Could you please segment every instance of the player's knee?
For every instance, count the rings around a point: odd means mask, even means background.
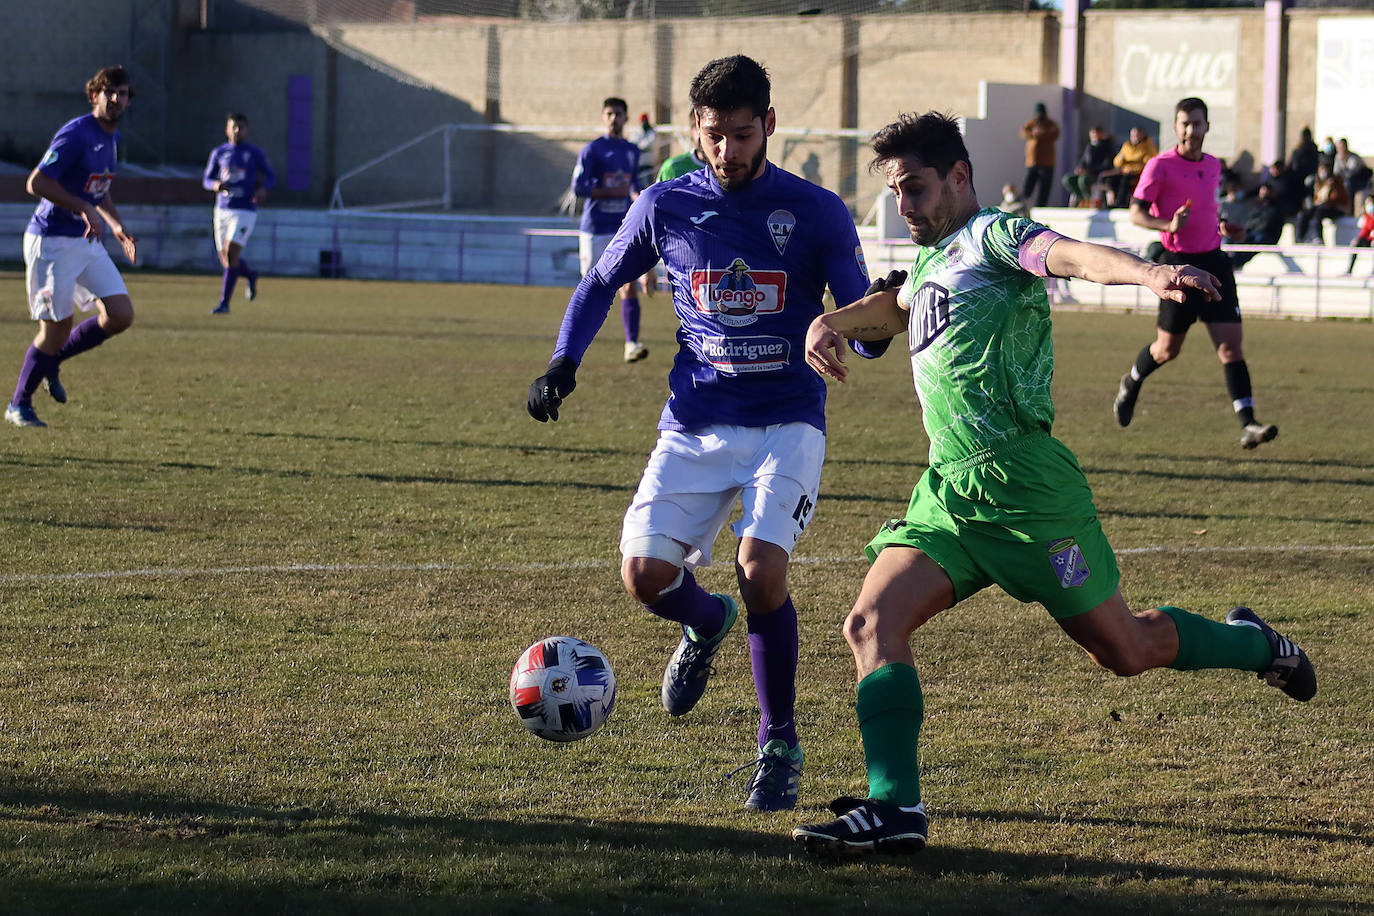
[[[865,646],[875,644],[878,640],[879,620],[875,609],[856,606],[847,615],[841,627],[845,641],[856,652]]]
[[[628,593],[643,605],[650,606],[656,604],[667,591],[671,591],[682,578],[685,552],[682,546],[672,539],[661,535],[655,535],[628,540],[622,547],[622,582]]]
[[[1089,653],[1095,663],[1104,669],[1119,677],[1132,677],[1151,669],[1153,665],[1145,664],[1142,658],[1137,657],[1128,651],[1124,652],[1115,648],[1108,650],[1101,650]]]
[[[769,559],[754,559],[736,562],[736,570],[743,600],[751,613],[768,612],[782,605],[787,596],[786,563],[785,558],[780,562]]]

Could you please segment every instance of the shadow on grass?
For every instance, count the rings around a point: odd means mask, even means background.
[[[1169,912],[1226,913],[1278,907],[1288,911],[1374,912],[1374,905],[1350,900],[1351,883],[1247,868],[1162,864],[1048,852],[1031,854],[973,847],[933,846],[919,856],[832,862],[808,860],[786,838],[787,819],[765,831],[683,823],[600,820],[497,809],[505,816],[493,817],[488,806],[470,816],[324,811],[199,801],[149,793],[42,789],[31,776],[0,778],[0,836],[9,849],[1,872],[0,910],[26,912],[419,912],[518,913],[536,905],[541,913],[759,913],[785,908],[790,914],[850,912],[1033,913]],[[1069,823],[1133,832],[1178,829],[1178,823],[1005,811],[950,810],[942,816],[994,823]],[[1285,840],[1369,845],[1369,831],[1208,828],[1240,837],[1261,834]]]

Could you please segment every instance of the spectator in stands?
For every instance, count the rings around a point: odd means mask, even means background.
[[[1296,223],[1296,240],[1300,243],[1323,244],[1323,221],[1351,215],[1351,204],[1349,194],[1342,180],[1332,172],[1331,167],[1324,161],[1319,165],[1313,189],[1312,205],[1299,213]]]
[[[1113,161],[1115,173],[1110,202],[1112,206],[1124,207],[1128,205],[1137,183],[1148,161],[1159,153],[1154,141],[1139,126],[1130,128],[1128,139],[1122,146]]]
[[[1366,197],[1363,207],[1363,212],[1359,219],[1357,235],[1352,241],[1351,245],[1352,249],[1362,247],[1366,248],[1371,247],[1371,241],[1374,237],[1374,197]],[[1356,254],[1352,251],[1349,264],[1345,272],[1347,274],[1352,274],[1356,259]]]
[[[1003,184],[1002,192],[1003,196],[997,206],[1001,211],[1025,218],[1030,218],[1030,211],[1024,200],[1018,194],[1013,184]]]
[[[1267,181],[1259,185],[1253,205],[1244,222],[1244,235],[1240,242],[1249,245],[1277,245],[1287,219],[1272,183]],[[1230,257],[1234,269],[1238,270],[1256,256],[1257,252],[1230,252]]]
[[[1271,186],[1272,192],[1286,220],[1294,220],[1302,209],[1307,192],[1304,177],[1280,157],[1269,166],[1267,181]]]
[[[1021,127],[1020,134],[1025,141],[1025,158],[1027,170],[1022,189],[1022,198],[1029,202],[1033,191],[1035,194],[1035,206],[1043,207],[1047,204],[1056,164],[1056,146],[1060,132],[1059,125],[1047,116],[1046,106],[1039,102],[1034,105],[1034,116]]]
[[[1336,143],[1336,152],[1332,169],[1333,173],[1343,181],[1354,205],[1354,212],[1360,212],[1363,207],[1364,196],[1370,184],[1371,170],[1359,155],[1350,150],[1347,139],[1341,137]]]
[[[1234,171],[1223,168],[1222,183],[1221,189],[1223,193],[1218,202],[1219,219],[1224,223],[1228,222],[1238,225],[1244,225],[1252,208],[1252,200],[1244,191],[1241,179]]]
[[[1069,195],[1069,206],[1074,207],[1095,200],[1094,188],[1101,174],[1111,166],[1116,149],[1115,137],[1107,133],[1101,125],[1094,125],[1089,132],[1089,139],[1073,172],[1064,176],[1061,183]]]
[[[1291,170],[1296,176],[1299,184],[1305,187],[1308,183],[1308,179],[1315,175],[1320,155],[1320,151],[1314,141],[1310,127],[1304,127],[1301,132],[1299,143],[1294,148],[1290,154],[1289,163]],[[1294,215],[1302,204],[1301,198],[1293,211]]]

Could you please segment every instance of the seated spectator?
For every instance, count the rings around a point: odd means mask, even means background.
[[[1358,224],[1358,231],[1356,237],[1351,244],[1351,248],[1371,247],[1371,241],[1374,237],[1374,197],[1366,197],[1364,204],[1363,211]],[[1347,275],[1352,273],[1356,259],[1356,254],[1352,251],[1349,264],[1345,272]]]
[[[1264,181],[1257,190],[1254,204],[1243,224],[1244,235],[1239,241],[1248,245],[1277,245],[1287,219],[1272,183]],[[1254,258],[1257,252],[1233,252],[1229,255],[1234,269],[1238,270],[1250,260]]]
[[[1362,209],[1364,195],[1370,184],[1371,170],[1359,155],[1350,150],[1347,139],[1341,137],[1336,143],[1336,152],[1332,167],[1333,174],[1342,179],[1352,199],[1356,212]]]
[[[1272,191],[1286,220],[1294,220],[1303,207],[1307,192],[1303,176],[1287,164],[1281,158],[1275,160],[1268,170],[1267,182],[1272,186]]]
[[[1008,183],[1002,186],[1003,197],[997,206],[1002,211],[1025,218],[1030,218],[1030,211],[1028,205],[1020,197],[1014,185]]]
[[[1103,126],[1095,125],[1089,131],[1089,140],[1082,153],[1073,173],[1063,176],[1061,183],[1069,195],[1069,207],[1079,206],[1094,199],[1094,187],[1100,175],[1112,165],[1112,158],[1116,151],[1115,138],[1105,132]]]
[[[1299,184],[1305,187],[1308,178],[1315,175],[1320,155],[1320,151],[1314,141],[1310,127],[1304,127],[1301,132],[1300,141],[1290,154],[1289,159],[1289,168],[1296,176]],[[1294,214],[1300,209],[1302,201],[1298,200],[1298,205],[1294,210]]]
[[[1109,194],[1109,206],[1124,207],[1129,205],[1134,190],[1146,163],[1159,153],[1154,141],[1139,127],[1131,127],[1128,139],[1122,146],[1113,161],[1114,169],[1114,181]]]
[[[1298,216],[1296,224],[1296,234],[1298,243],[1313,242],[1319,244],[1323,243],[1323,221],[1327,219],[1337,219],[1351,214],[1351,205],[1349,195],[1342,180],[1333,174],[1331,168],[1324,162],[1319,165],[1313,192],[1312,206],[1303,210]]]
[[[1252,195],[1245,194],[1240,177],[1230,170],[1224,170],[1221,185],[1219,189],[1218,216],[1221,221],[1243,226],[1252,208]]]

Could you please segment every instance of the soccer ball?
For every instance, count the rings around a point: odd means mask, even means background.
[[[510,702],[522,724],[537,736],[552,741],[569,742],[585,738],[599,729],[612,711],[616,693],[615,677],[609,662],[601,651],[582,640],[565,636],[554,636],[534,643],[521,654],[511,673],[509,688]]]

